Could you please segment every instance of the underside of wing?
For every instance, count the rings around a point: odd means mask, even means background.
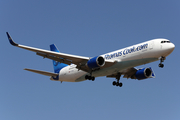
[[[126,78],[129,79],[127,78],[136,79],[135,74],[137,71],[137,69],[135,68],[131,68],[127,69],[123,71],[121,71],[121,74],[124,75],[123,78]]]
[[[133,68],[128,68],[130,69],[126,69],[121,71],[117,73],[106,76],[107,77],[117,78],[117,75],[121,74],[119,75],[124,75],[123,78],[127,78],[136,79],[135,74],[137,71],[137,69]]]
[[[155,76],[155,75],[151,67],[147,68],[138,69],[134,68],[129,68],[121,71],[117,73],[106,76],[107,77],[112,77],[117,79],[118,77],[116,76],[123,75],[124,75],[123,78],[127,78],[128,80],[128,78],[141,80],[149,78],[154,78]]]

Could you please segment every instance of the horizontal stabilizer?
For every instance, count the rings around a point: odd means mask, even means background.
[[[58,73],[54,73],[43,71],[38,70],[30,69],[25,68],[24,70],[25,70],[36,73],[48,76],[58,76],[59,74]]]

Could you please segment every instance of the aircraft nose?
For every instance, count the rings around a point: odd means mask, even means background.
[[[166,43],[168,44],[163,44],[163,48],[162,46],[163,50],[163,56],[167,56],[171,54],[175,48],[175,45],[172,43]]]
[[[173,43],[169,43],[169,45],[168,43],[165,49],[167,55],[164,56],[167,56],[172,53],[175,48],[175,45]]]
[[[169,46],[169,48],[172,52],[175,48],[175,46],[172,42]]]

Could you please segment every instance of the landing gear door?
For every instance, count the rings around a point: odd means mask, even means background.
[[[154,43],[154,41],[151,41],[149,45],[149,48],[150,50],[153,49]]]

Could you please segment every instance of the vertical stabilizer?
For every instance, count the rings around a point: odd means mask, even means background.
[[[54,70],[55,73],[59,73],[60,70],[65,67],[69,65],[62,63],[61,63],[53,60],[53,64]],[[51,46],[50,44],[50,50],[55,52],[59,52],[59,51],[55,45],[56,44],[52,44]]]

